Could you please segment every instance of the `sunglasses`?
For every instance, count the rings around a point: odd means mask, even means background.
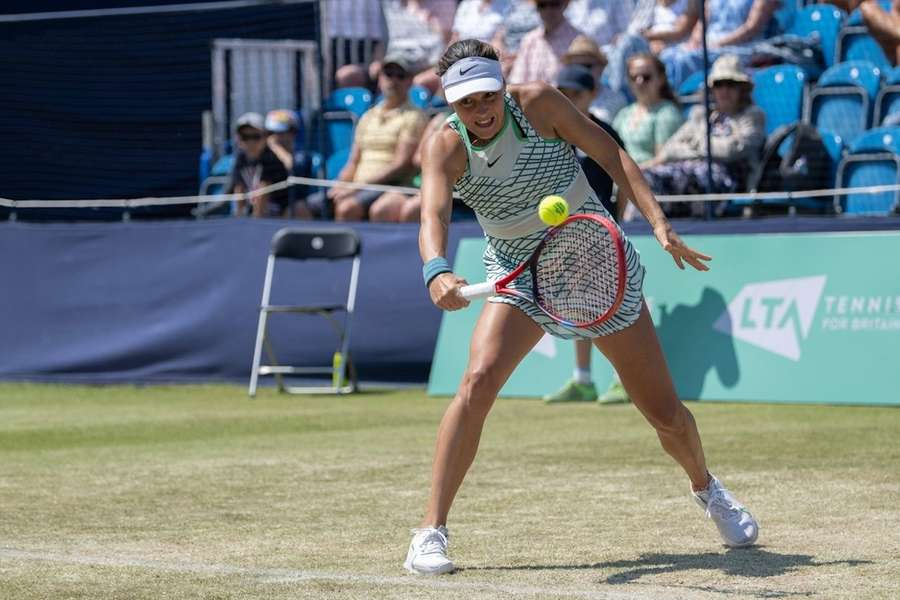
[[[248,142],[255,141],[259,141],[263,138],[262,134],[254,133],[247,134],[239,134],[240,141]]]
[[[405,70],[398,68],[387,67],[382,70],[383,75],[388,78],[393,79],[405,79],[408,77],[408,73]]]
[[[643,83],[652,81],[655,79],[655,75],[652,73],[638,73],[634,74],[629,74],[629,78],[632,82],[639,83]]]
[[[536,2],[536,6],[539,10],[543,9],[552,8],[560,8],[562,5],[562,3],[558,1],[545,1],[541,2]]]
[[[740,87],[742,83],[738,82],[729,80],[720,80],[713,83],[715,84],[711,87],[716,88],[731,88]]]

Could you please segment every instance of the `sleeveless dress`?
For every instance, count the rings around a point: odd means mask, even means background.
[[[595,213],[611,218],[585,180],[572,146],[562,139],[544,139],[534,129],[512,96],[506,93],[504,123],[500,133],[485,146],[472,146],[466,128],[454,112],[446,121],[465,143],[468,158],[465,173],[455,184],[454,190],[475,213],[485,232],[487,246],[483,258],[489,280],[497,280],[508,274],[529,257],[542,239],[547,227],[537,219],[538,204],[546,195],[557,194],[567,198],[575,213]],[[627,275],[624,298],[616,314],[606,321],[591,328],[572,328],[557,323],[533,304],[523,299],[505,296],[492,296],[489,301],[514,305],[524,312],[546,332],[563,339],[588,338],[611,334],[626,328],[637,320],[642,306],[642,286],[644,271],[637,252],[619,228],[624,243]],[[509,286],[531,296],[531,273],[527,270]]]

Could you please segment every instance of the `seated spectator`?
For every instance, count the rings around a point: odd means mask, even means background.
[[[622,92],[627,84],[626,77],[627,61],[632,55],[646,53],[658,54],[667,47],[687,39],[691,34],[699,19],[700,0],[638,0],[632,19],[626,31],[609,52],[610,65],[608,76],[608,82],[611,89]]]
[[[644,163],[644,174],[653,191],[658,194],[722,193],[738,191],[745,187],[746,177],[757,167],[765,140],[765,114],[753,102],[751,94],[753,86],[751,79],[741,68],[739,58],[734,55],[725,55],[716,60],[708,78],[714,100],[711,122],[712,189],[707,190],[706,133],[705,107],[695,106],[687,122],[665,143],[655,159]],[[683,216],[693,209],[668,204],[664,205],[671,216]]]
[[[343,87],[371,87],[372,82],[366,66],[384,57],[385,44],[387,37],[384,24],[384,18],[380,0],[355,0],[352,2],[342,1],[323,3],[325,10],[325,31],[331,45],[331,59],[335,73],[334,86],[338,88]]]
[[[781,0],[710,0],[706,3],[707,21],[707,44],[711,61],[724,54],[736,54],[746,63],[752,52],[752,43],[762,38],[775,12],[780,5]],[[695,27],[690,39],[680,44],[666,48],[659,55],[666,66],[669,80],[672,85],[676,89],[686,78],[703,68],[702,39],[702,30],[699,24]]]
[[[527,34],[523,38],[517,55],[509,74],[508,83],[515,84],[533,81],[553,82],[561,64],[561,59],[580,32],[563,16],[569,0],[535,0],[541,22],[541,26]]]
[[[412,160],[425,120],[425,113],[411,105],[408,95],[412,82],[411,66],[403,53],[386,57],[379,78],[379,86],[384,96],[384,100],[364,113],[357,125],[348,162],[337,178],[341,181],[363,183],[409,185],[415,173]],[[333,202],[336,221],[357,221],[366,219],[370,207],[383,193],[337,186],[327,192],[327,197]]]
[[[871,34],[880,45],[891,64],[895,66],[900,64],[900,0],[893,0],[890,11],[885,11],[877,0],[865,0],[858,4],[865,23]]]
[[[628,103],[624,95],[601,84],[601,77],[607,65],[607,58],[594,41],[585,35],[579,35],[572,43],[562,59],[563,65],[579,65],[589,68],[597,81],[597,89],[590,110],[592,114],[602,121],[611,122],[619,111]]]
[[[512,4],[511,0],[462,0],[457,9],[453,24],[453,28],[450,43],[463,39],[477,39],[490,44],[494,39],[511,9]]]
[[[300,177],[312,177],[312,170],[311,159],[308,154],[296,148],[296,139],[299,129],[299,121],[294,111],[283,109],[269,111],[265,120],[265,128],[268,133],[267,145],[282,163],[290,175]],[[288,188],[288,214],[296,218],[309,219],[314,217],[308,200],[312,192],[306,185],[295,185]]]
[[[506,17],[497,32],[492,43],[499,53],[504,77],[508,78],[509,73],[514,63],[523,39],[525,35],[540,26],[541,22],[535,4],[533,0],[511,0],[511,5]]]
[[[225,192],[237,194],[252,192],[287,179],[288,172],[284,165],[267,145],[267,136],[263,117],[257,113],[250,112],[239,117],[235,126],[238,147],[229,180],[225,187]],[[249,212],[255,217],[283,216],[287,214],[288,200],[286,190],[280,190],[275,192],[252,196],[249,201]],[[248,204],[244,199],[236,201],[236,215],[244,215],[248,214]]]
[[[371,207],[369,214],[370,220],[374,222],[416,222],[420,221],[421,201],[421,193],[411,195],[400,192],[386,192],[379,197]],[[425,146],[432,134],[440,129],[446,121],[447,113],[443,112],[434,115],[427,125],[418,144],[412,160],[413,165],[417,171],[421,170],[421,159]],[[413,180],[417,188],[420,183],[420,175]]]
[[[619,112],[616,117],[613,124],[617,131],[621,131],[625,149],[639,165],[653,159],[661,149],[664,143],[677,131],[684,121],[675,96],[668,82],[664,66],[658,58],[651,54],[639,54],[631,57],[628,63],[628,78],[636,101]]]
[[[619,0],[570,0],[564,16],[581,31],[594,41],[607,53],[618,38],[627,28],[632,15],[634,0],[625,1]]]
[[[618,145],[623,146],[622,140],[613,126],[591,113],[590,108],[597,92],[598,80],[588,68],[577,64],[563,66],[557,78],[556,87],[572,102],[579,111],[586,115],[615,140]],[[581,150],[575,147],[575,152],[591,187],[595,192],[603,205],[611,215],[618,216],[619,212],[612,199],[613,187],[613,181],[603,168]]]
[[[413,84],[425,87],[434,95],[440,87],[440,80],[433,69],[450,39],[457,3],[453,0],[385,0],[383,5],[389,40],[386,54],[395,55],[402,54],[406,56],[407,64],[422,67],[415,69]],[[377,73],[379,64],[372,67]]]

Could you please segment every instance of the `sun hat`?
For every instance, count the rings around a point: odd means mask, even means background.
[[[715,62],[708,77],[708,85],[713,86],[720,81],[728,81],[740,83],[752,86],[752,80],[741,67],[739,56],[732,54],[727,54],[719,57]]]
[[[587,58],[593,62],[601,64],[605,67],[608,63],[608,58],[599,47],[595,41],[589,37],[584,35],[578,35],[572,42],[562,58],[563,64],[570,64],[580,62]]]

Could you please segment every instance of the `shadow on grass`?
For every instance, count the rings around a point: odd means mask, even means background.
[[[866,560],[850,560],[819,562],[813,556],[800,554],[782,554],[771,552],[760,546],[742,549],[730,549],[723,553],[677,554],[652,553],[642,554],[637,559],[584,564],[534,565],[468,568],[459,570],[475,571],[560,570],[621,570],[606,577],[605,582],[612,585],[639,583],[643,576],[690,571],[714,571],[725,575],[752,578],[766,578],[788,574],[798,569],[836,565],[854,566],[872,563]],[[801,592],[782,592],[774,590],[760,590],[756,595],[762,597],[781,597],[785,595],[812,595]],[[744,591],[722,589],[711,587],[697,587],[693,589],[726,593],[748,593]]]

